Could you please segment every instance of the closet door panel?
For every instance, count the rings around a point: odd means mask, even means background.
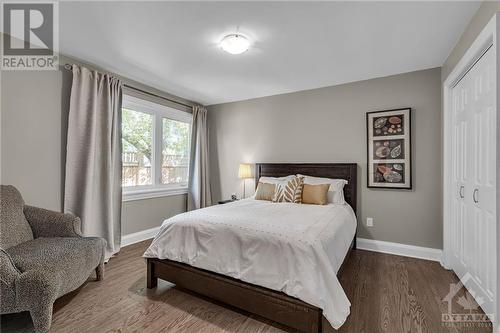
[[[474,68],[475,73],[475,89],[474,93],[475,103],[473,108],[475,131],[475,144],[474,148],[477,152],[474,163],[473,204],[474,209],[480,212],[477,223],[481,231],[479,239],[477,258],[479,265],[477,275],[478,280],[490,298],[494,296],[496,287],[495,279],[496,273],[496,238],[491,236],[496,235],[496,205],[495,201],[496,195],[496,174],[494,170],[496,163],[496,126],[495,101],[494,60],[492,51],[488,51]],[[485,312],[493,313],[494,309],[486,302],[484,308]]]
[[[466,112],[470,102],[471,89],[467,77],[464,77],[453,90],[454,106],[454,146],[453,155],[455,177],[453,177],[455,192],[453,199],[456,208],[453,224],[452,222],[455,236],[454,268],[458,276],[462,276],[468,271],[473,260],[470,255],[470,250],[473,245],[470,239],[472,232],[470,224],[468,222],[470,218],[470,207],[467,205],[465,197],[470,186],[469,181],[469,159],[471,146],[470,141],[470,127],[468,121],[468,113]]]
[[[464,141],[461,143],[465,149],[464,160],[462,161],[464,170],[463,185],[464,183],[464,197],[462,201],[465,208],[463,227],[464,241],[464,264],[462,276],[465,272],[476,276],[477,264],[476,251],[478,238],[477,231],[477,226],[475,222],[478,218],[477,213],[471,205],[471,201],[470,194],[472,190],[474,182],[475,169],[476,165],[474,161],[476,152],[474,139],[476,135],[476,129],[473,123],[473,113],[469,111],[474,108],[475,99],[473,95],[474,89],[474,81],[472,76],[468,75],[463,79],[464,84],[465,98],[464,107],[462,111],[463,120],[462,124],[464,128]]]
[[[496,202],[496,173],[494,169],[496,164],[496,124],[495,103],[495,82],[492,76],[494,65],[493,52],[490,50],[485,53],[470,70],[462,80],[463,85],[461,90],[465,92],[464,108],[459,116],[465,123],[465,131],[467,151],[465,158],[465,168],[463,181],[465,188],[465,194],[462,202],[466,208],[465,219],[462,233],[464,233],[464,260],[455,267],[460,278],[469,272],[475,281],[470,280],[465,283],[470,292],[480,300],[494,299],[496,291]],[[491,314],[495,313],[494,301],[479,302],[486,314]]]
[[[467,125],[464,112],[467,99],[467,92],[465,89],[463,80],[457,84],[452,93],[453,107],[453,133],[452,156],[453,173],[452,177],[454,192],[452,198],[452,205],[453,209],[452,218],[452,247],[454,267],[458,270],[457,274],[464,274],[466,265],[465,236],[464,231],[467,212],[467,208],[464,202],[466,173],[467,169],[466,163],[467,159]]]

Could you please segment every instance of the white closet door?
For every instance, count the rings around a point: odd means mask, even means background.
[[[466,258],[465,231],[468,212],[468,208],[465,201],[466,188],[468,180],[467,163],[470,148],[468,144],[468,137],[470,136],[466,109],[469,105],[470,90],[465,77],[452,89],[453,113],[453,122],[452,159],[453,163],[452,180],[454,190],[452,200],[452,249],[453,257],[452,261],[453,267],[458,276],[463,276],[468,269],[469,263]]]
[[[471,114],[471,124],[473,128],[471,142],[472,146],[471,167],[471,177],[472,193],[469,193],[471,228],[475,237],[473,253],[473,272],[475,277],[479,282],[481,286],[487,293],[489,297],[494,297],[496,286],[496,172],[496,145],[495,76],[493,51],[490,49],[476,64],[473,68],[471,78],[473,82],[473,100]],[[493,309],[483,309],[488,313],[492,313]]]
[[[482,298],[487,297],[495,301],[479,302],[487,314],[495,314],[496,264],[496,169],[496,156],[495,69],[493,52],[491,49],[486,52],[452,90],[453,113],[452,182],[456,191],[452,198],[452,268],[461,279],[469,272],[475,281],[470,279],[465,281],[466,286],[472,294]]]

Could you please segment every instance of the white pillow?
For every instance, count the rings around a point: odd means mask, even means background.
[[[328,191],[327,198],[328,203],[341,204],[346,204],[344,197],[343,188],[348,182],[343,179],[336,179],[315,177],[304,175],[299,174],[296,176],[301,176],[305,177],[304,180],[304,184],[312,185],[325,184],[330,184],[330,187]]]
[[[295,178],[295,175],[288,175],[290,176],[280,177],[261,177],[259,178],[259,182],[272,184],[285,183]]]
[[[259,182],[263,183],[274,184],[274,185],[281,184],[285,184],[289,181],[295,178],[295,175],[288,175],[290,176],[280,177],[266,177],[264,176],[259,178]],[[249,198],[255,198],[255,194],[257,193],[255,193]]]

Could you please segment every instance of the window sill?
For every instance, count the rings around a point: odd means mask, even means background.
[[[141,200],[155,198],[170,196],[182,195],[188,193],[188,187],[177,187],[175,188],[157,188],[139,189],[127,190],[123,189],[122,198],[122,202]]]

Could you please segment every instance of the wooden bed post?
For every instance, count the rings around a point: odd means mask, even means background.
[[[147,288],[150,289],[157,287],[158,278],[155,275],[155,270],[154,261],[150,258],[148,258],[147,261]]]

